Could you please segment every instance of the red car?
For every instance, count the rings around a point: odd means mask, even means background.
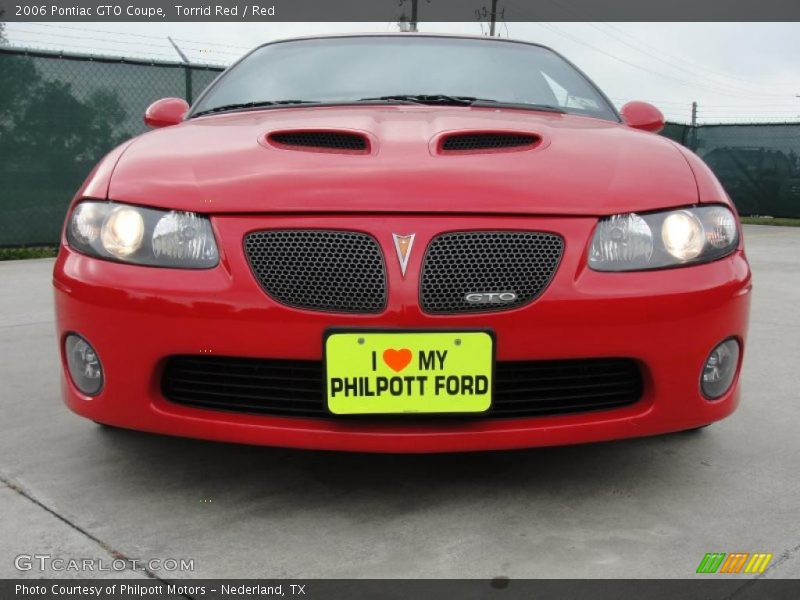
[[[102,424],[166,434],[250,444],[377,452],[431,452],[504,449],[618,439],[698,428],[731,414],[739,401],[738,380],[746,337],[751,284],[738,218],[722,187],[702,161],[681,146],[657,135],[664,117],[648,103],[631,102],[618,114],[605,95],[579,70],[549,48],[519,41],[395,33],[299,39],[263,44],[223,73],[190,108],[180,99],[164,99],[150,106],[144,120],[155,129],[111,151],[92,172],[71,204],[54,273],[59,346],[63,360],[63,397],[72,411]]]

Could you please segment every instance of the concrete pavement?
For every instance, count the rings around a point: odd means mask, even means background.
[[[0,571],[0,577],[41,576],[42,572],[17,572],[14,556],[42,552],[64,557],[194,559],[193,577],[690,577],[706,551],[762,551],[776,554],[767,576],[800,576],[800,478],[800,393],[800,229],[747,226],[746,239],[755,281],[750,339],[746,353],[742,405],[732,417],[700,432],[572,447],[464,455],[394,456],[325,453],[230,445],[105,429],[72,414],[61,404],[50,289],[51,260],[0,262]]]

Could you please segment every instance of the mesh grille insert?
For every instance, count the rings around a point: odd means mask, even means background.
[[[307,149],[314,149],[339,150],[363,152],[369,151],[367,141],[362,135],[342,132],[318,131],[300,131],[296,132],[283,132],[270,134],[269,138],[271,142],[283,146],[295,146]]]
[[[527,147],[535,145],[539,140],[538,136],[530,134],[490,133],[471,133],[469,134],[455,134],[445,137],[441,144],[441,150],[447,152],[486,150]]]
[[[326,409],[324,395],[324,367],[321,361],[201,356],[170,356],[162,377],[162,393],[171,402],[202,408],[278,416],[311,417],[321,419],[362,418],[333,416]],[[496,363],[493,407],[489,413],[465,418],[478,419],[530,417],[613,409],[635,403],[642,395],[641,373],[635,361],[623,358],[593,358],[564,360],[501,362]],[[403,416],[403,419],[414,421],[447,418],[440,415],[426,415],[422,417]],[[370,416],[370,420],[380,420],[381,416]]]
[[[282,304],[303,309],[357,313],[378,313],[386,306],[387,287],[383,257],[377,242],[369,235],[356,232],[324,230],[268,230],[248,234],[245,238],[245,252],[253,272],[266,293]]]
[[[443,313],[487,312],[509,309],[529,303],[542,293],[550,282],[560,261],[563,251],[563,239],[555,234],[535,232],[505,231],[450,232],[437,236],[430,244],[425,255],[420,284],[420,300],[423,311],[434,314]],[[499,303],[473,303],[466,300],[468,294],[491,293],[515,293],[516,299]]]

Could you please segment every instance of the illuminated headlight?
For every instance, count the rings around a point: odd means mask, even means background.
[[[661,230],[662,240],[666,251],[673,257],[683,262],[696,258],[701,254],[705,245],[705,234],[700,220],[689,211],[672,212],[664,219]]]
[[[601,219],[595,231],[588,258],[589,265],[593,270],[610,271],[645,270],[706,262],[720,258],[732,252],[738,244],[738,230],[735,217],[728,208],[720,206],[706,206],[646,214],[629,213]]]
[[[96,257],[143,265],[166,267],[198,269],[214,267],[218,264],[219,254],[209,219],[196,213],[173,211],[164,211],[109,202],[86,201],[77,205],[70,218],[67,228],[67,239],[70,246],[81,252]]]
[[[101,243],[104,249],[115,257],[124,258],[134,253],[141,247],[144,235],[144,221],[141,214],[135,209],[130,207],[118,207],[113,209],[104,222],[101,229]]]

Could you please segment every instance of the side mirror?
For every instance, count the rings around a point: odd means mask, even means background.
[[[178,98],[165,98],[156,101],[149,106],[146,111],[144,117],[144,121],[147,126],[151,128],[159,128],[179,124],[182,120],[189,109],[189,105],[184,99]]]
[[[638,101],[633,101],[624,105],[620,112],[624,123],[629,127],[654,133],[660,132],[665,127],[665,118],[659,109],[649,103]]]

